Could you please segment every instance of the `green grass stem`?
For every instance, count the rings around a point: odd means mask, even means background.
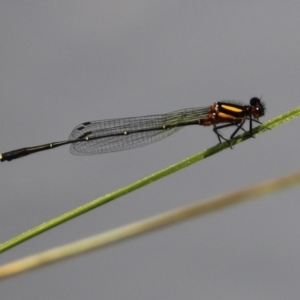
[[[223,142],[189,157],[179,162],[161,170],[134,182],[96,199],[61,215],[31,229],[13,238],[0,244],[0,253],[1,253],[33,237],[54,227],[78,216],[95,208],[122,196],[171,174],[191,165],[203,159],[219,152],[229,147],[228,142]],[[300,115],[300,106],[275,118],[270,120],[259,126],[253,129],[253,133],[256,135],[274,128],[283,123],[292,120]],[[232,146],[250,138],[247,132],[240,135],[230,142]]]

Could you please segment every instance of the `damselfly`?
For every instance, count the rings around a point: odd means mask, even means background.
[[[196,108],[188,108],[165,114],[126,118],[102,120],[83,123],[74,128],[70,135],[68,140],[50,143],[37,146],[23,148],[0,154],[0,161],[8,161],[28,155],[33,153],[58,147],[67,144],[71,144],[71,153],[77,155],[90,155],[125,150],[143,146],[163,139],[177,131],[183,127],[191,125],[213,126],[213,130],[217,136],[220,143],[222,138],[230,144],[230,140],[241,130],[245,131],[243,127],[246,120],[249,120],[249,135],[253,136],[252,128],[253,122],[261,124],[258,119],[265,114],[265,105],[261,102],[259,98],[254,97],[250,101],[249,105],[245,105],[228,102],[216,102],[211,106]],[[232,126],[237,127],[228,140],[219,133],[220,129]]]

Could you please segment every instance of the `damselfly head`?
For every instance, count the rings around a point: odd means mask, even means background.
[[[264,116],[266,108],[265,109],[265,105],[259,98],[255,97],[250,100],[251,112],[254,118],[258,119],[259,118],[263,116]]]

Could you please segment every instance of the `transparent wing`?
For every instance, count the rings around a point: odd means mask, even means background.
[[[120,151],[143,146],[153,143],[165,138],[183,127],[185,122],[195,121],[200,119],[206,117],[211,107],[197,108],[185,109],[161,115],[155,115],[138,117],[102,120],[83,123],[75,127],[69,137],[69,140],[79,140],[72,144],[70,150],[72,154],[79,155],[91,155],[110,152]]]

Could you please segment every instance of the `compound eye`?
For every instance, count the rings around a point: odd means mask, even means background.
[[[259,98],[255,97],[251,99],[250,100],[251,112],[254,118],[258,119],[259,118],[263,116],[264,116],[265,112],[265,106],[264,104]]]
[[[253,116],[256,118],[258,118],[262,116],[263,114],[263,112],[260,106],[255,106],[252,111]]]

